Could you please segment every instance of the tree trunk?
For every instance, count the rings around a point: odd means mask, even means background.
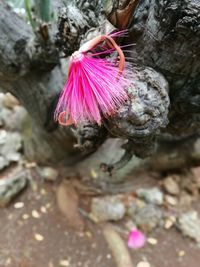
[[[35,160],[43,163],[52,162],[56,162],[62,159],[71,157],[74,153],[73,145],[74,139],[69,129],[63,128],[59,128],[53,121],[52,106],[59,92],[63,85],[65,78],[58,63],[59,63],[58,55],[55,48],[45,51],[51,45],[47,43],[43,48],[33,33],[31,28],[16,14],[10,10],[10,9],[5,3],[1,2],[0,6],[0,83],[2,90],[10,92],[16,96],[29,113],[31,120],[27,120],[25,127],[25,153],[29,159]]]
[[[78,166],[83,170],[86,166],[93,174],[93,166],[95,166],[95,172],[99,172],[100,163],[113,163],[119,159],[118,165],[106,164],[107,171],[112,171],[113,167],[120,167],[135,155],[143,158],[148,156],[150,151],[155,155],[149,160],[140,160],[136,158],[127,166],[126,171],[149,161],[146,166],[156,166],[155,161],[160,160],[161,151],[166,151],[168,157],[177,146],[178,154],[185,159],[181,162],[186,162],[188,152],[180,153],[179,147],[186,142],[196,143],[196,137],[190,137],[199,132],[200,90],[200,53],[198,48],[200,32],[200,3],[196,0],[178,0],[174,1],[154,0],[105,1],[105,13],[102,13],[99,0],[91,1],[82,1],[76,0],[73,4],[69,1],[65,1],[67,5],[61,9],[58,25],[57,46],[67,56],[77,49],[83,40],[101,32],[110,32],[110,25],[107,21],[99,28],[106,16],[115,27],[129,28],[130,32],[129,38],[125,38],[118,40],[123,44],[133,44],[126,53],[127,59],[132,62],[133,78],[133,85],[129,90],[129,101],[110,119],[104,119],[104,127],[99,128],[95,125],[88,125],[76,131],[79,146],[90,147],[90,153],[102,144],[107,137],[116,137],[129,142],[124,146],[125,154],[120,164],[121,149],[117,145],[116,140],[110,141]],[[67,163],[77,162],[81,159],[80,152],[73,149],[74,137],[69,129],[59,127],[53,120],[53,112],[58,94],[64,83],[65,79],[61,70],[59,57],[54,41],[50,37],[46,40],[33,34],[31,28],[24,21],[11,11],[5,3],[0,1],[0,85],[3,90],[11,92],[17,97],[27,110],[31,118],[31,129],[28,125],[29,146],[25,141],[26,152],[28,156],[44,163],[51,161],[57,162],[65,158]],[[164,136],[171,136],[165,144],[157,140]],[[191,156],[190,164],[196,163],[200,160]],[[173,167],[183,165],[178,160]],[[121,174],[122,178],[126,172],[122,170]],[[105,155],[111,155],[105,161]],[[165,161],[167,166],[170,162]]]

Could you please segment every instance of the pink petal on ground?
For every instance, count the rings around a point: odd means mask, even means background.
[[[128,241],[128,247],[130,248],[137,249],[143,247],[146,241],[146,238],[144,234],[140,231],[136,229],[132,230],[129,234]]]

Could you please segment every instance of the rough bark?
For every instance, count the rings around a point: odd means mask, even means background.
[[[126,105],[110,120],[106,120],[104,125],[112,135],[129,140],[128,145],[124,146],[126,152],[121,161],[117,162],[116,167],[120,166],[131,158],[133,154],[143,157],[154,151],[155,146],[159,147],[157,140],[158,136],[164,133],[171,134],[170,139],[178,138],[185,138],[197,133],[199,128],[198,116],[199,106],[199,77],[200,54],[198,49],[200,17],[199,15],[200,5],[199,1],[169,1],[143,0],[138,1],[106,1],[106,14],[114,26],[124,27],[123,18],[132,11],[130,20],[126,20],[126,27],[128,24],[130,31],[130,39],[125,38],[122,44],[132,43],[136,43],[127,54],[127,58],[134,63],[133,70],[134,75],[133,82],[138,81],[139,85],[132,88],[131,93],[135,98]],[[170,109],[167,115],[168,104],[166,96],[167,92],[167,88],[165,78],[169,82],[169,87]],[[113,169],[112,165],[102,166],[108,170]],[[66,23],[68,28],[69,26],[62,14],[62,24]],[[143,75],[148,73],[148,67],[151,67],[151,75]],[[58,38],[62,39],[63,33],[61,30]],[[165,116],[168,115],[169,122],[166,128],[167,121]],[[135,10],[131,9],[134,3]],[[76,21],[74,21],[74,26],[76,29]],[[143,100],[145,95],[147,95],[147,99]],[[145,94],[145,86],[148,93]],[[137,88],[139,93],[137,96]],[[162,80],[159,84],[159,79]]]
[[[176,135],[189,135],[197,132],[199,128],[199,124],[198,120],[199,114],[200,66],[200,53],[199,49],[200,27],[200,2],[195,0],[189,1],[185,0],[171,1],[162,1],[158,0],[152,1],[146,0],[141,2],[136,11],[135,16],[132,22],[131,30],[132,34],[131,40],[134,40],[137,44],[131,54],[135,61],[150,66],[159,72],[162,73],[169,83],[169,94],[171,103],[171,107],[169,117],[169,124],[167,130]]]
[[[128,145],[124,146],[126,153],[121,162],[125,163],[135,154],[141,157],[145,157],[159,146],[157,140],[159,135],[166,134],[172,138],[177,137],[185,139],[199,132],[200,54],[198,47],[200,31],[200,2],[196,0],[178,0],[174,1],[164,0],[122,0],[118,1],[106,0],[106,14],[111,23],[121,28],[128,27],[130,31],[130,37],[119,41],[123,44],[134,43],[127,53],[127,59],[133,62],[132,68],[133,72],[133,82],[134,86],[128,89],[130,100],[113,118],[104,120],[104,128],[99,128],[95,125],[87,125],[81,129],[75,130],[79,140],[79,146],[89,147],[91,151],[97,148],[109,136],[119,137],[128,141]],[[72,140],[68,129],[58,129],[49,117],[52,118],[53,103],[63,83],[62,73],[59,66],[58,54],[51,39],[45,43],[33,37],[30,27],[14,14],[10,16],[10,10],[1,1],[0,6],[0,14],[4,14],[0,19],[0,83],[3,88],[10,91],[19,98],[31,115],[35,131],[40,132],[39,137],[45,139],[46,151],[50,150],[45,159],[50,159],[55,152],[54,159],[62,158],[72,151]],[[66,1],[66,7],[61,9],[58,25],[57,44],[59,48],[67,56],[79,47],[80,43],[99,32],[109,32],[111,26],[106,23],[100,26],[105,17],[100,6],[100,1],[77,1]],[[92,167],[98,157],[98,163],[104,162],[101,156],[94,155],[85,162]],[[119,152],[119,147],[112,146],[112,153]],[[42,146],[38,145],[38,149],[44,154]],[[138,165],[139,161],[135,159],[134,165]],[[118,161],[117,166],[123,165]],[[9,47],[4,47],[7,42]],[[96,140],[100,141],[98,146]],[[107,167],[112,169],[112,165]]]
[[[69,157],[69,154],[74,153],[73,146],[73,139],[68,129],[59,129],[55,130],[58,126],[53,122],[52,111],[52,103],[53,103],[63,85],[64,79],[61,69],[58,64],[59,62],[58,54],[55,47],[52,46],[51,41],[44,43],[42,39],[35,37],[29,25],[27,24],[2,1],[0,3],[0,86],[5,91],[9,91],[17,97],[27,110],[31,118],[31,125],[28,121],[26,127],[26,137],[30,142],[25,145],[25,151],[29,158],[42,162],[55,161]]]

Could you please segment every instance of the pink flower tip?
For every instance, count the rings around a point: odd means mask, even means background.
[[[144,234],[140,231],[136,229],[135,229],[131,231],[130,231],[128,239],[128,246],[129,248],[138,249],[144,246],[145,242],[146,242],[146,238]]]

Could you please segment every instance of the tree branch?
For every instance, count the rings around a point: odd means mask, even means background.
[[[28,42],[32,36],[32,32],[30,27],[15,13],[11,9],[9,6],[2,1],[0,1],[0,80],[4,80],[8,81],[10,80],[14,80],[21,76],[25,74],[30,67],[30,61],[28,53],[26,50],[26,47]]]
[[[124,38],[122,44],[136,43],[126,54],[127,58],[134,62],[133,71],[133,88],[129,88],[130,99],[119,111],[114,118],[104,121],[105,125],[112,135],[129,140],[130,147],[129,154],[133,153],[143,157],[147,155],[154,141],[161,131],[183,136],[192,134],[199,131],[200,111],[199,99],[200,89],[200,55],[198,47],[200,32],[199,2],[195,0],[188,1],[184,0],[169,1],[163,0],[144,0],[137,3],[130,19],[126,20],[130,25],[130,38]],[[3,88],[12,92],[16,95],[28,110],[34,124],[35,132],[39,132],[48,148],[48,142],[51,152],[46,158],[53,157],[53,151],[64,157],[64,150],[72,151],[71,138],[68,130],[56,129],[56,125],[47,126],[48,117],[52,117],[52,105],[62,87],[65,80],[59,67],[58,55],[51,41],[35,38],[32,34],[30,27],[23,22],[15,13],[11,15],[11,10],[1,0],[0,10],[0,83]],[[90,1],[76,0],[73,4],[67,0],[67,7],[62,8],[58,28],[59,28],[58,41],[59,48],[67,55],[77,49],[85,36],[91,28],[95,27],[94,33],[97,33],[104,18],[100,4],[100,0]],[[130,0],[123,0],[117,1],[108,0],[113,6],[112,10],[118,15],[117,25],[123,25],[124,12],[120,7],[127,7],[127,3],[134,3]],[[108,136],[106,131],[100,132],[94,127],[94,138],[101,136],[101,142]],[[170,112],[168,116],[169,100],[168,93],[171,101]],[[89,137],[81,131],[81,137]],[[170,122],[166,128],[168,118]],[[38,150],[41,143],[38,141]],[[90,144],[94,143],[90,138]],[[81,144],[85,144],[81,138]],[[48,132],[51,127],[52,133]]]
[[[29,157],[40,162],[55,161],[68,157],[72,152],[75,153],[73,149],[73,139],[69,129],[57,129],[57,125],[53,121],[52,104],[62,88],[65,78],[59,66],[55,67],[59,62],[57,50],[52,44],[50,49],[51,39],[48,43],[34,35],[30,26],[9,8],[2,0],[0,3],[0,86],[4,91],[8,91],[17,97],[28,112],[31,118],[31,124],[27,122],[26,129],[26,137],[25,144],[29,140],[29,144],[25,147],[25,151]],[[48,127],[50,122],[52,122],[52,126]]]

